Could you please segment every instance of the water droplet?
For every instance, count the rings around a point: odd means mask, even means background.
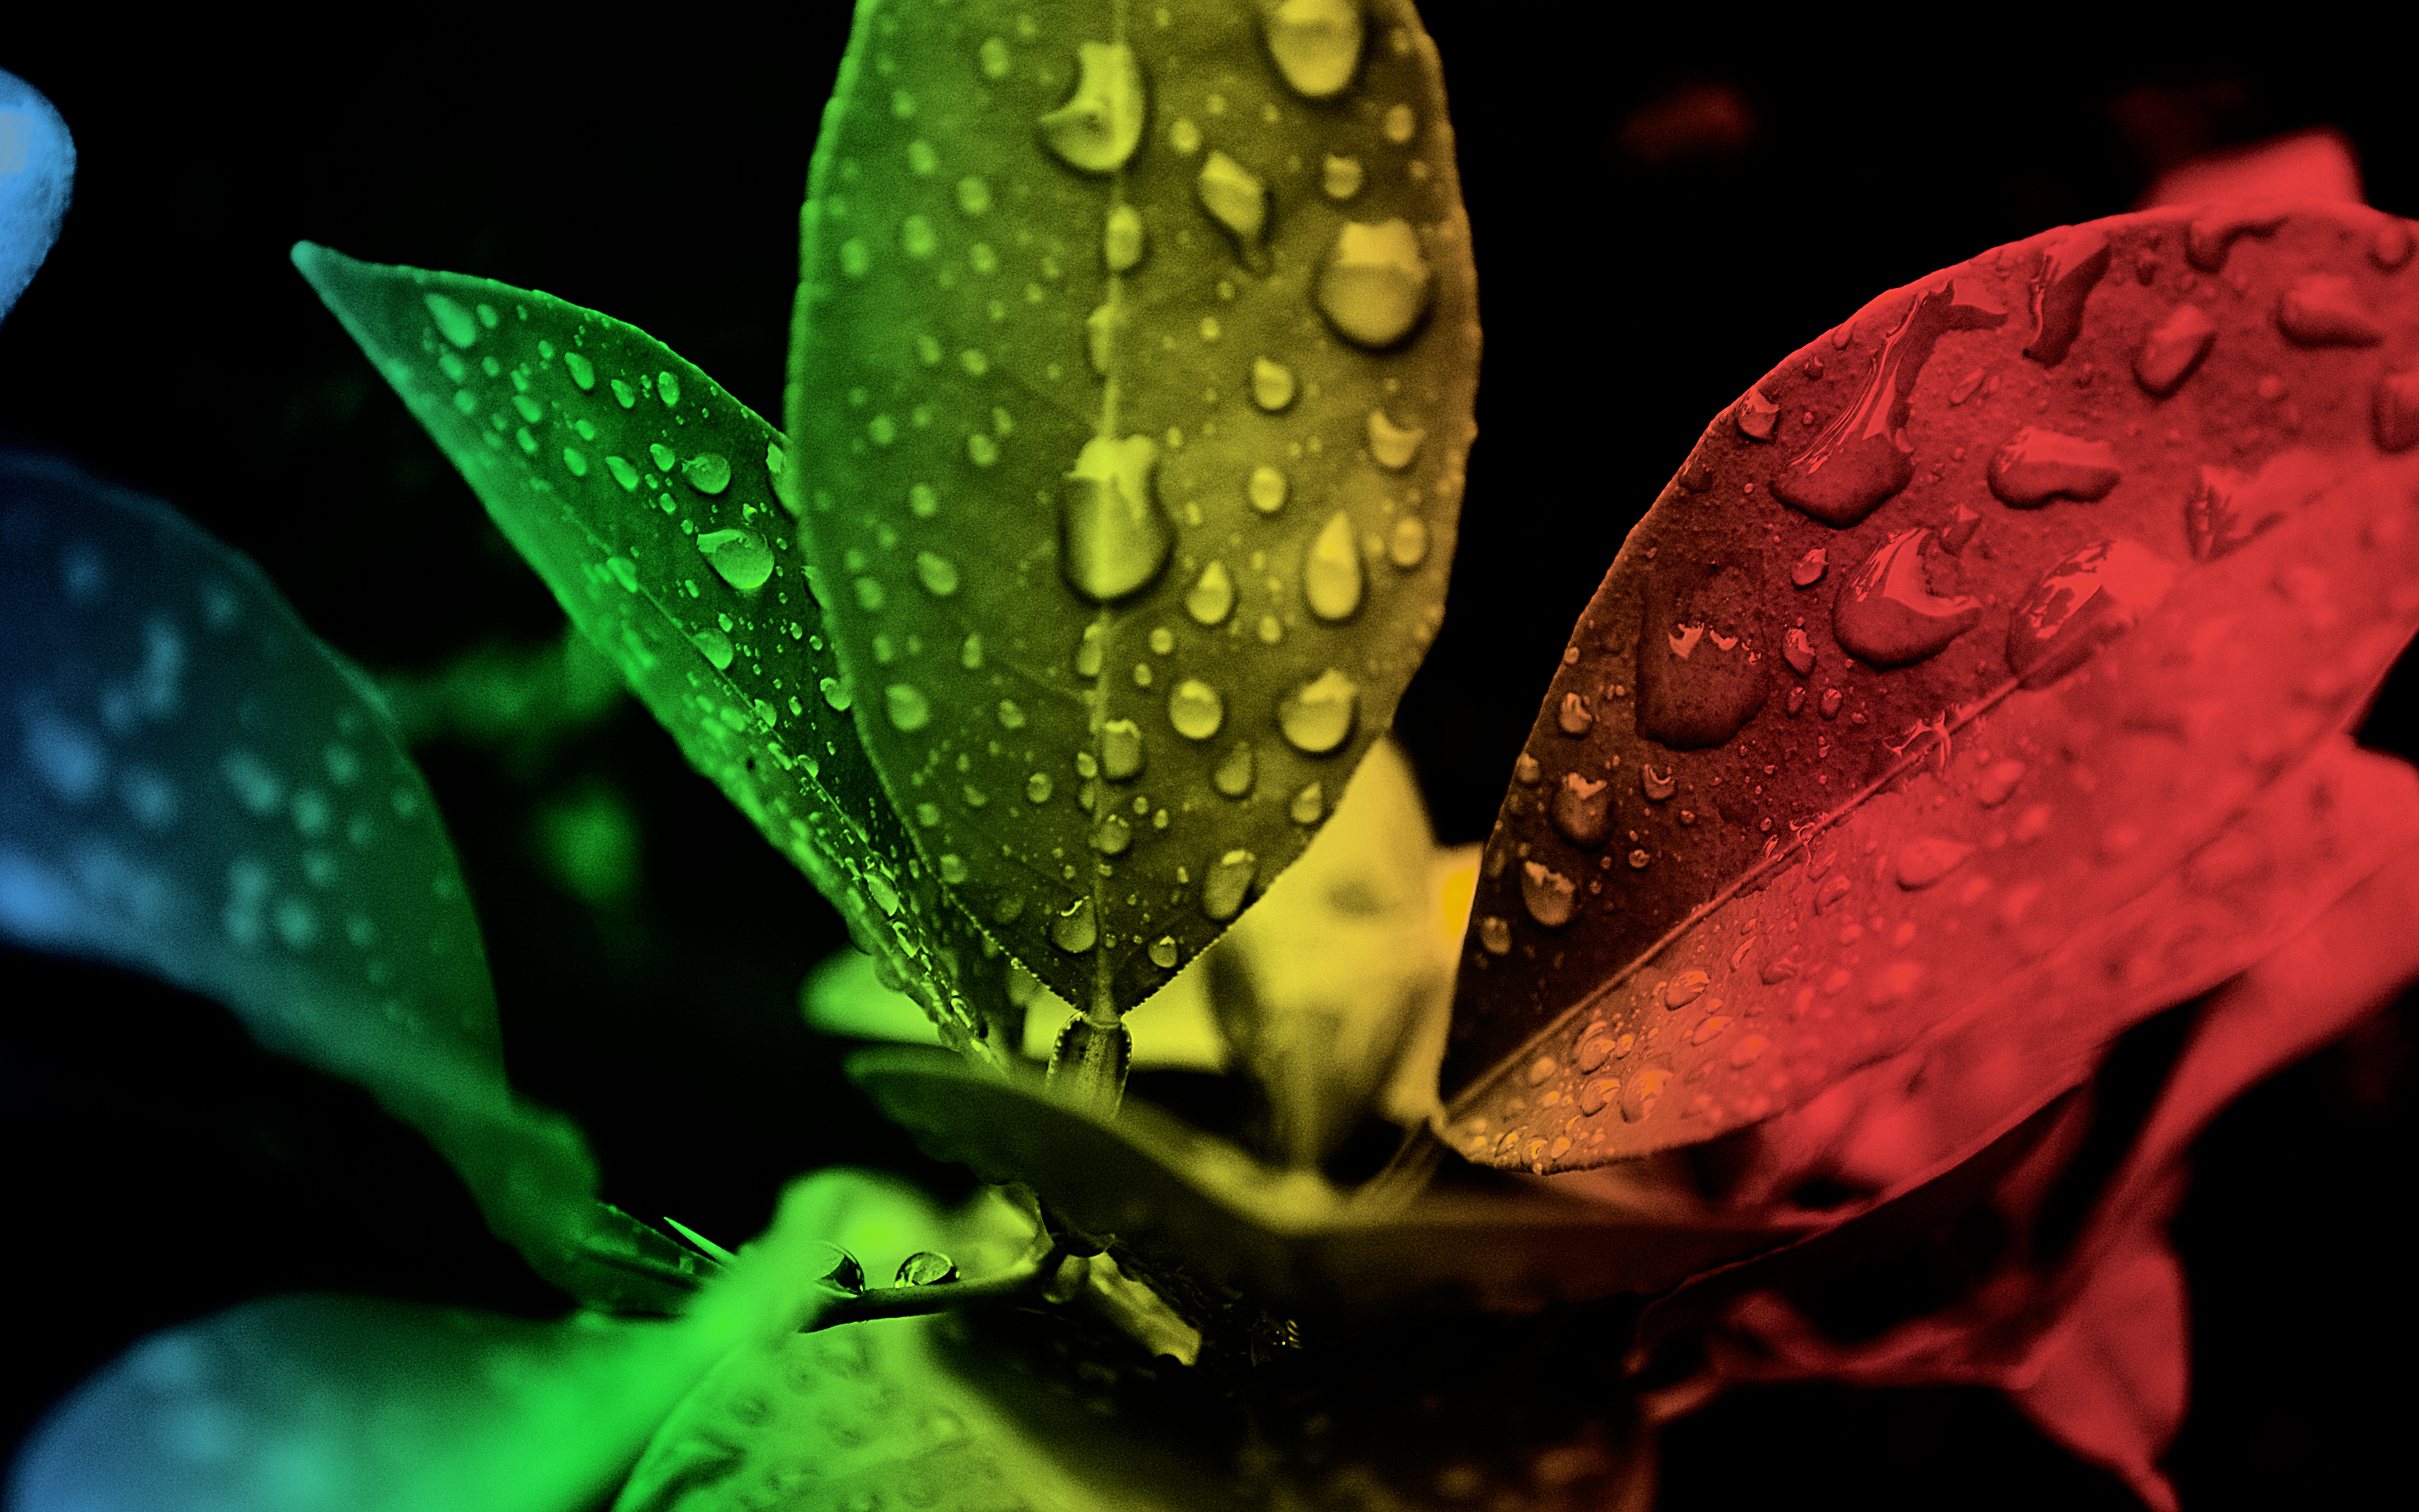
[[[2386,372],[2380,376],[2373,394],[2373,421],[2376,441],[2382,451],[2398,454],[2419,443],[2419,368],[2404,372]]]
[[[1263,13],[1264,36],[1270,52],[1286,82],[1298,95],[1321,100],[1341,92],[1350,82],[1357,68],[1364,37],[1363,18],[1353,0],[1283,0]]]
[[[1203,571],[1186,595],[1185,604],[1188,613],[1202,625],[1213,625],[1223,622],[1232,610],[1236,595],[1230,576],[1223,561],[1213,560]]]
[[[963,858],[953,854],[945,854],[939,859],[939,870],[944,882],[954,886],[964,883],[968,874],[968,870]]]
[[[1364,583],[1361,561],[1349,516],[1340,509],[1333,515],[1311,544],[1304,560],[1302,582],[1305,598],[1315,616],[1332,623],[1348,619],[1361,605]]]
[[[1732,1020],[1727,1016],[1716,1014],[1703,1020],[1689,1037],[1689,1043],[1697,1047],[1709,1043],[1726,1030]]]
[[[719,495],[728,487],[733,472],[728,458],[718,453],[701,453],[686,459],[681,464],[683,474],[690,486],[701,493],[710,496]]]
[[[426,291],[422,298],[441,334],[456,347],[469,348],[480,336],[479,327],[470,311],[458,302],[443,294]]]
[[[1627,857],[1627,861],[1632,870],[1644,870],[1651,862],[1652,856],[1642,848],[1631,850]]]
[[[678,461],[676,453],[670,447],[658,442],[650,442],[649,454],[658,471],[669,473],[674,471]]]
[[[2176,579],[2178,569],[2133,541],[2120,539],[2084,547],[2052,567],[2012,610],[2007,649],[2011,668],[2028,689],[2051,685],[2129,629],[2160,602]]]
[[[1272,514],[1281,509],[1287,501],[1288,486],[1285,474],[1274,467],[1263,464],[1255,468],[1248,480],[1248,495],[1255,509],[1264,515]]]
[[[1131,826],[1123,817],[1113,812],[1105,816],[1093,831],[1090,841],[1094,848],[1105,856],[1116,856],[1123,853],[1130,845],[1132,837]]]
[[[1821,913],[1841,900],[1850,889],[1851,885],[1845,872],[1832,874],[1819,886],[1812,900],[1815,912]]]
[[[1540,1056],[1532,1062],[1527,1073],[1529,1084],[1533,1087],[1538,1087],[1553,1077],[1560,1068],[1558,1063],[1551,1056]]]
[[[1659,999],[1667,1010],[1677,1010],[1694,1002],[1710,984],[1710,974],[1702,969],[1689,969],[1676,974],[1663,983],[1658,992]]]
[[[1791,574],[1792,584],[1799,588],[1810,587],[1824,577],[1827,568],[1827,556],[1826,548],[1818,547],[1810,549],[1794,564]]]
[[[1842,697],[1838,687],[1828,687],[1823,693],[1820,705],[1821,716],[1826,719],[1835,718],[1842,704]]]
[[[1053,781],[1046,773],[1035,772],[1028,777],[1025,790],[1028,800],[1036,805],[1046,803],[1053,795]]]
[[[1779,416],[1779,407],[1764,396],[1759,389],[1751,387],[1734,406],[1733,413],[1735,426],[1745,436],[1753,440],[1768,441],[1774,434]]]
[[[2275,314],[2277,327],[2288,338],[2302,346],[2373,346],[2384,340],[2385,329],[2362,298],[2351,278],[2338,274],[2310,273],[2298,278],[2281,296]]]
[[[895,1285],[922,1287],[950,1283],[958,1279],[958,1268],[947,1256],[937,1252],[924,1251],[912,1255],[901,1263],[895,1277]]]
[[[1652,1114],[1671,1078],[1670,1070],[1651,1067],[1634,1073],[1620,1092],[1620,1108],[1625,1122],[1640,1122]]]
[[[1246,742],[1240,742],[1222,758],[1212,775],[1213,784],[1221,794],[1230,798],[1241,798],[1252,791],[1255,781],[1255,759],[1252,747]]]
[[[1046,144],[1069,165],[1085,173],[1108,174],[1124,165],[1138,145],[1147,112],[1144,78],[1132,49],[1123,42],[1078,44],[1079,79],[1072,96],[1063,106],[1039,119]]]
[[[1180,155],[1189,155],[1198,149],[1201,143],[1201,134],[1197,126],[1188,118],[1179,118],[1171,124],[1168,133],[1170,145]]]
[[[1138,212],[1132,205],[1118,204],[1112,208],[1105,222],[1103,235],[1103,256],[1109,270],[1120,273],[1130,270],[1141,261],[1146,246],[1145,227]]]
[[[1641,629],[1636,658],[1637,684],[1636,728],[1641,735],[1675,749],[1708,748],[1729,742],[1762,705],[1768,690],[1765,661],[1769,644],[1762,636],[1761,572],[1752,557],[1727,563],[1672,562],[1651,568],[1641,590]]]
[[[1177,965],[1180,955],[1178,943],[1172,936],[1163,935],[1148,946],[1148,956],[1154,965],[1163,970],[1172,969]]]
[[[1264,644],[1274,645],[1280,642],[1283,637],[1283,625],[1273,614],[1263,614],[1258,622],[1256,628],[1256,636]]]
[[[1617,1096],[1621,1084],[1616,1078],[1600,1077],[1590,1080],[1581,1087],[1577,1098],[1579,1112],[1585,1117],[1593,1117],[1602,1112]]]
[[[1575,886],[1571,879],[1535,861],[1522,862],[1521,886],[1523,903],[1533,919],[1545,928],[1558,928],[1568,922],[1575,909]]]
[[[1314,301],[1337,332],[1363,347],[1377,349],[1393,346],[1409,334],[1426,311],[1433,290],[1433,274],[1421,251],[1416,235],[1408,222],[1397,217],[1377,224],[1346,222],[1318,276]]]
[[[983,644],[979,632],[970,632],[962,642],[960,659],[962,668],[968,671],[978,671],[982,667],[984,658]]]
[[[1222,151],[1213,149],[1208,154],[1196,180],[1196,192],[1205,209],[1234,236],[1248,259],[1256,253],[1268,217],[1268,192],[1260,178]]]
[[[1091,900],[1087,897],[1077,899],[1057,911],[1051,922],[1052,942],[1057,949],[1070,954],[1082,954],[1091,949],[1097,941],[1097,924]]]
[[[845,1250],[826,1242],[818,1242],[815,1247],[818,1253],[812,1264],[821,1273],[816,1278],[831,1288],[853,1295],[864,1292],[866,1283],[862,1266],[855,1257]]]
[[[605,459],[608,470],[617,483],[627,491],[635,492],[640,481],[639,471],[625,459],[617,455],[608,455]]]
[[[1387,141],[1397,146],[1408,144],[1416,132],[1416,116],[1408,104],[1397,103],[1389,107],[1382,119],[1381,129]]]
[[[1575,692],[1566,692],[1562,699],[1557,717],[1558,726],[1565,735],[1576,737],[1584,736],[1593,727],[1594,716],[1584,696]]]
[[[886,714],[891,724],[901,733],[913,733],[923,728],[930,722],[932,711],[926,696],[915,687],[905,684],[891,684],[885,690]]]
[[[716,628],[709,626],[696,632],[692,637],[692,641],[717,671],[728,670],[734,658],[733,646],[728,636]]]
[[[1602,844],[1610,833],[1611,823],[1611,796],[1608,780],[1590,780],[1576,772],[1567,773],[1553,794],[1549,815],[1554,827],[1573,843],[1591,850]]]
[[[970,218],[981,216],[987,212],[992,203],[991,193],[985,181],[978,177],[968,176],[960,179],[956,187],[956,196],[961,211]]]
[[[2183,302],[2147,334],[2134,360],[2134,371],[2141,386],[2153,395],[2164,397],[2175,392],[2203,360],[2212,345],[2216,332],[2214,320],[2197,305]]]
[[[861,609],[870,613],[878,613],[884,609],[887,597],[879,580],[870,578],[857,578],[853,584],[855,594]]]
[[[1364,183],[1364,169],[1357,157],[1328,154],[1323,159],[1321,179],[1323,192],[1332,199],[1339,201],[1348,200],[1357,194]]]
[[[1923,836],[1910,841],[1901,849],[1897,862],[1897,880],[1902,888],[1915,890],[1931,887],[1956,869],[1976,849],[1972,844],[1942,836]]]
[[[634,563],[626,558],[618,555],[608,559],[607,567],[615,579],[628,592],[635,593],[639,586],[639,577]]]
[[[1224,708],[1222,696],[1206,683],[1196,679],[1185,679],[1171,692],[1168,704],[1168,717],[1179,734],[1190,740],[1202,741],[1213,737],[1223,725]]]
[[[2023,355],[2050,368],[2062,363],[2081,327],[2087,297],[2110,266],[2112,250],[2105,231],[2088,226],[2069,228],[2040,248],[2029,286],[2035,332]]]
[[[1137,723],[1131,719],[1110,720],[1102,726],[1101,763],[1110,780],[1128,780],[1141,771],[1144,759],[1143,734]]]
[[[1211,865],[1204,880],[1202,897],[1204,912],[1211,920],[1223,922],[1232,918],[1241,910],[1256,872],[1256,856],[1248,850],[1238,849],[1228,851]]]
[[[1324,755],[1343,746],[1351,730],[1357,707],[1358,686],[1352,679],[1331,668],[1317,678],[1287,694],[1278,707],[1278,722],[1287,741],[1306,754]]]
[[[609,380],[610,389],[618,404],[624,409],[630,409],[636,403],[637,392],[633,387],[623,379],[617,378]]]
[[[1312,782],[1297,793],[1290,802],[1288,808],[1289,816],[1298,825],[1307,825],[1317,824],[1325,813],[1323,793],[1320,783]]]
[[[1255,357],[1251,373],[1251,391],[1255,403],[1263,410],[1273,413],[1282,410],[1291,404],[1296,394],[1296,381],[1291,369],[1262,357]]]
[[[916,559],[915,566],[917,579],[926,591],[938,597],[948,597],[955,593],[959,584],[958,569],[950,562],[930,551],[919,551]]]
[[[997,718],[1003,728],[1013,731],[1024,728],[1026,722],[1026,717],[1019,705],[1013,700],[1001,700],[997,707]]]
[[[1668,765],[1658,774],[1651,762],[1642,762],[1641,765],[1641,788],[1644,797],[1651,802],[1661,803],[1672,797],[1676,791],[1676,777],[1674,769]]]
[[[827,704],[837,712],[847,712],[853,703],[853,696],[846,685],[832,677],[826,676],[820,679],[820,689]]]
[[[566,469],[576,477],[584,477],[589,470],[585,455],[576,448],[564,447],[562,453],[562,458]]]
[[[2108,441],[2084,439],[2028,425],[2020,430],[1993,455],[1986,473],[1992,493],[2011,507],[2034,508],[2060,496],[2088,502],[2104,498],[2123,478],[2113,446]]]
[[[1388,470],[1400,471],[1408,467],[1416,456],[1425,439],[1425,427],[1398,427],[1379,409],[1373,409],[1368,414],[1366,424],[1367,440],[1373,457]]]
[[[1932,531],[1920,527],[1898,532],[1887,538],[1842,585],[1833,606],[1834,637],[1850,655],[1881,669],[1907,666],[1935,655],[1981,619],[1982,604],[1970,596],[1943,597],[1931,593],[1925,577],[1924,554]]]
[[[1389,559],[1397,568],[1406,571],[1413,570],[1424,561],[1429,547],[1429,531],[1424,521],[1414,517],[1406,517],[1397,520],[1389,539],[1387,548]]]
[[[1916,382],[1942,335],[1951,331],[1993,329],[2004,323],[2006,313],[1977,298],[1967,298],[1952,279],[1924,292],[1912,301],[1899,325],[1885,341],[1855,400],[1841,409],[1771,486],[1776,497],[1817,520],[1840,529],[1855,525],[1912,480],[1914,469],[1904,433]]]
[[[2027,770],[2026,764],[2015,759],[2003,759],[1991,765],[1977,778],[1973,793],[1978,802],[1987,808],[1995,808],[2012,795]]]
[[[1802,677],[1810,674],[1816,663],[1816,654],[1803,627],[1792,627],[1784,635],[1784,658],[1795,673]]]
[[[677,407],[681,401],[682,386],[678,377],[668,371],[659,371],[656,378],[655,393],[660,401],[668,408]]]
[[[775,555],[763,539],[753,532],[738,529],[727,529],[704,532],[696,537],[696,546],[716,572],[732,587],[747,594],[761,589],[775,572]]]
[[[1159,444],[1147,436],[1133,435],[1118,442],[1098,436],[1086,441],[1062,488],[1062,567],[1071,585],[1092,601],[1105,603],[1123,598],[1148,585],[1170,556],[1175,531],[1154,496]]]
[[[1478,920],[1478,933],[1481,946],[1489,954],[1502,956],[1510,952],[1511,939],[1508,922],[1500,917],[1487,915]]]
[[[1074,671],[1078,676],[1087,679],[1097,677],[1102,671],[1104,641],[1102,626],[1098,622],[1085,625],[1073,660]]]

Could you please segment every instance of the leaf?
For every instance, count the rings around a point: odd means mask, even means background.
[[[18,77],[0,69],[0,319],[7,316],[55,241],[71,196],[76,158],[72,135],[49,100]]]
[[[1493,1311],[1527,1312],[1547,1304],[1668,1288],[1695,1272],[1786,1241],[1810,1227],[1800,1218],[1715,1214],[1665,1193],[1627,1207],[1539,1188],[1516,1195],[1437,1190],[1402,1202],[1383,1194],[1344,1195],[1309,1170],[1273,1168],[1144,1103],[1128,1102],[1111,1123],[1025,1075],[1003,1082],[979,1075],[939,1054],[901,1047],[862,1051],[849,1060],[848,1073],[934,1158],[964,1161],[984,1180],[1024,1179],[1056,1214],[1087,1234],[1115,1237],[1196,1277],[1234,1286],[1283,1307],[1361,1313],[1444,1291]]]
[[[131,965],[225,1003],[263,1044],[367,1086],[391,1112],[420,1128],[462,1174],[492,1227],[547,1271],[584,1232],[595,1172],[578,1132],[562,1118],[515,1100],[505,1081],[495,1006],[476,918],[434,802],[370,682],[308,631],[253,564],[161,503],[39,455],[0,453],[0,594],[9,630],[0,640],[0,687],[12,727],[0,774],[0,932],[31,948]]]
[[[780,436],[697,369],[634,328],[546,295],[465,276],[361,263],[306,242],[295,246],[295,263],[477,492],[492,517],[554,592],[570,618],[613,662],[686,755],[840,910],[854,938],[970,1054],[991,1057],[982,1006],[1001,997],[996,972],[977,973],[980,941],[948,909],[886,803],[844,711],[852,687],[826,646],[820,610],[774,496],[788,450]]]
[[[2311,203],[2254,216],[2223,208],[2146,212],[2044,233],[1890,293],[1779,366],[1718,422],[1626,544],[1579,624],[1514,777],[1484,869],[1443,1079],[1453,1144],[1477,1160],[1565,1169],[1712,1137],[1809,1099],[1848,1071],[1906,1048],[1988,991],[2016,1005],[2042,997],[2035,972],[2062,941],[2138,898],[2205,845],[2358,709],[2419,619],[2419,538],[2407,517],[2418,469],[2396,370],[2419,337],[2406,226],[2358,207]],[[2171,1002],[2251,963],[2247,941],[2218,938],[2171,963],[2162,991]]]
[[[1132,13],[1098,1],[1036,23],[995,3],[863,5],[813,158],[786,415],[802,458],[793,485],[845,669],[863,692],[855,715],[887,792],[955,897],[1019,962],[1086,1012],[1132,1006],[1160,988],[1299,854],[1392,710],[1440,620],[1469,442],[1477,351],[1473,276],[1435,50],[1402,0],[1305,31],[1240,0]]]
[[[675,1322],[618,1322],[581,1314],[551,1324],[357,1298],[289,1295],[249,1304],[144,1340],[81,1386],[36,1430],[10,1473],[11,1508],[76,1506],[97,1512],[193,1512],[239,1506],[253,1512],[565,1512],[592,1504],[655,1426],[716,1361],[735,1350],[790,1335],[834,1295],[813,1281],[815,1232],[795,1195],[785,1197],[774,1228]]]

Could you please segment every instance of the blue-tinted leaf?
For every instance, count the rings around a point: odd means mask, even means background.
[[[981,969],[980,942],[942,896],[881,792],[847,714],[849,684],[826,644],[823,617],[774,491],[787,456],[782,437],[699,370],[639,330],[547,295],[459,275],[367,264],[301,242],[295,262],[479,495],[493,518],[547,582],[572,619],[610,658],[690,759],[840,908],[852,934],[959,1044],[982,1047],[983,1011],[968,1000],[1001,995],[1001,968]]]
[[[863,5],[813,158],[786,415],[800,458],[793,486],[867,745],[917,843],[963,904],[1034,974],[1086,1011],[1129,1006],[1157,991],[1302,850],[1392,711],[1441,620],[1471,425],[1478,344],[1475,283],[1437,54],[1407,2],[1274,10],[1245,0],[1146,8],[1091,0],[1032,17],[1007,2]]]
[[[813,1227],[793,1196],[765,1241],[746,1252],[679,1322],[609,1321],[586,1314],[550,1324],[347,1297],[281,1297],[250,1304],[145,1340],[84,1384],[36,1431],[11,1472],[8,1512],[568,1512],[593,1504],[671,1408],[722,1355],[791,1334],[834,1295],[815,1284]]]
[[[76,158],[72,136],[54,107],[38,91],[8,71],[0,69],[0,317],[6,316],[56,239],[70,199]]]
[[[516,1102],[504,1081],[493,993],[475,918],[435,804],[366,678],[310,634],[253,564],[162,504],[48,458],[0,453],[0,931],[25,946],[132,965],[227,1003],[263,1043],[366,1085],[391,1111],[420,1127],[463,1174],[492,1227],[544,1268],[584,1228],[593,1172],[578,1134],[562,1119]]]

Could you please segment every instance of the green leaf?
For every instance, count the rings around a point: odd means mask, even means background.
[[[708,1288],[678,1322],[626,1322],[582,1315],[551,1324],[364,1299],[289,1296],[252,1303],[145,1340],[78,1388],[35,1433],[12,1471],[10,1505],[131,1512],[567,1512],[592,1505],[677,1402],[724,1356],[788,1336],[837,1295],[816,1283],[816,1230],[796,1196],[785,1196],[775,1228]]]
[[[548,1270],[583,1233],[595,1174],[578,1133],[562,1118],[516,1101],[505,1084],[494,998],[475,917],[432,796],[368,679],[312,635],[253,564],[163,505],[51,459],[8,453],[0,460],[8,549],[0,561],[0,693],[13,727],[0,764],[0,931],[25,946],[132,965],[225,1003],[264,1044],[367,1086],[390,1111],[419,1127],[463,1175],[494,1230]]]
[[[1718,421],[1625,547],[1577,627],[1507,792],[1465,946],[1444,1080],[1451,1143],[1475,1160],[1543,1170],[1584,1166],[1709,1138],[1786,1109],[1990,1003],[2015,1023],[2057,1001],[2060,949],[2129,908],[2149,935],[2059,1033],[2089,1041],[2244,968],[2275,940],[2265,920],[2325,898],[2213,897],[2253,840],[2317,830],[2305,785],[2275,786],[2358,711],[2419,620],[2419,532],[2411,528],[2419,407],[2403,398],[2419,315],[2403,224],[2354,206],[2307,204],[2253,219],[2224,208],[2157,210],[2050,231],[1897,289],[1786,360]],[[2168,903],[2143,901],[2180,875]]]
[[[982,1000],[1004,999],[999,971],[975,972],[982,943],[950,909],[883,797],[846,713],[851,685],[826,645],[823,617],[774,491],[788,452],[779,435],[693,366],[632,327],[545,295],[459,275],[360,263],[307,242],[296,245],[295,263],[471,485],[498,524],[554,592],[574,623],[609,657],[689,758],[840,911],[854,940],[916,997],[953,1042],[988,1057]]]
[[[1340,30],[1304,29],[1244,2],[1131,10],[1099,0],[1033,20],[1008,4],[863,4],[813,158],[786,415],[801,458],[792,482],[865,737],[887,793],[956,899],[1043,982],[1089,1013],[1130,1007],[1161,987],[1303,849],[1392,710],[1440,622],[1471,425],[1478,342],[1474,281],[1437,55],[1407,3],[1340,10]]]

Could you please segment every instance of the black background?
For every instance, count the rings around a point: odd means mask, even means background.
[[[262,564],[320,635],[377,672],[430,671],[478,647],[553,636],[560,611],[286,261],[292,240],[538,287],[637,323],[778,418],[798,201],[847,20],[836,2],[743,26],[665,7],[647,24],[324,12],[290,32],[234,23],[140,29],[103,10],[9,21],[0,62],[48,94],[75,131],[81,167],[64,238],[0,333],[0,440],[47,447],[170,501]],[[2350,34],[2256,24],[2131,42],[2075,15],[1960,35],[1936,23],[1850,38],[1698,6],[1643,23],[1625,7],[1430,5],[1447,70],[1482,282],[1487,363],[1450,618],[1397,719],[1446,841],[1481,838],[1565,633],[1624,535],[1713,414],[1780,357],[1890,285],[2053,224],[2127,209],[2157,167],[2191,151],[2326,122],[2351,137],[2377,206],[2419,212],[2419,148],[2401,84]],[[613,1200],[735,1242],[759,1227],[781,1179],[819,1164],[885,1164],[955,1191],[844,1085],[793,1008],[803,971],[843,942],[836,917],[631,705],[570,741],[424,748],[485,928],[516,1081],[588,1129]],[[253,1050],[222,1010],[107,971],[9,954],[0,1095],[9,1233],[7,1431],[137,1335],[252,1295],[307,1288],[377,1291],[544,1315],[560,1304],[489,1238],[442,1165],[354,1090]],[[2407,1008],[2251,1095],[2209,1136],[2180,1234],[2195,1285],[2195,1411],[2169,1462],[2189,1506],[2336,1504],[2370,1482],[2399,1483],[2413,1311],[2388,1215],[2407,1198],[2411,1105]],[[1866,1506],[2128,1505],[2115,1481],[2067,1459],[1987,1393],[1768,1391],[1721,1404],[1668,1434],[1664,1508],[1854,1500]],[[599,781],[638,806],[646,870],[635,903],[597,910],[550,881],[530,838],[534,805]],[[1746,102],[1752,127],[1683,151],[1631,124],[1681,89],[1712,85]],[[2368,738],[2409,753],[2418,688],[2406,666],[2387,687]]]

